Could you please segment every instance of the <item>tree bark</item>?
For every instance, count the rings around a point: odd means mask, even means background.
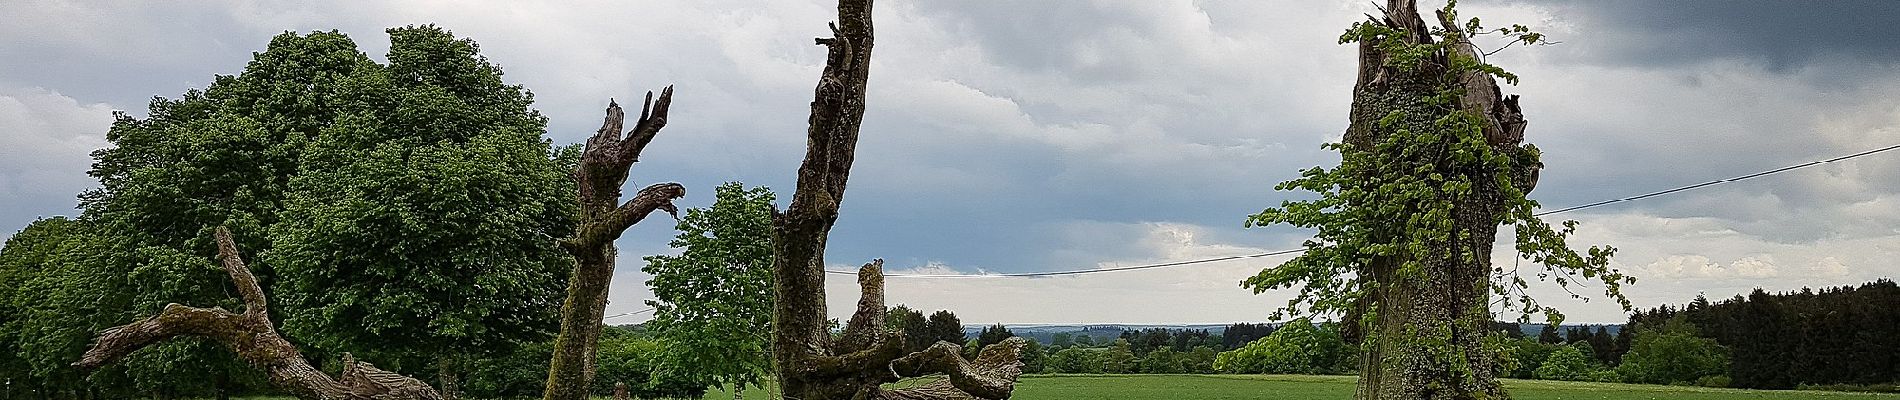
[[[220,261],[234,283],[245,304],[244,313],[232,313],[216,306],[208,309],[169,304],[157,315],[133,323],[104,330],[75,366],[88,369],[103,366],[146,346],[179,336],[189,335],[210,338],[224,345],[253,366],[263,369],[274,385],[303,399],[318,400],[440,400],[437,391],[421,381],[378,369],[367,363],[355,361],[347,352],[342,358],[343,372],[334,379],[320,372],[303,358],[299,350],[280,336],[269,319],[267,299],[250,271],[241,259],[228,230],[220,226],[216,233]]]
[[[569,281],[567,296],[562,308],[562,327],[556,341],[544,395],[545,400],[585,400],[594,374],[597,343],[604,327],[603,320],[616,252],[613,243],[625,230],[656,210],[664,211],[677,218],[677,209],[671,201],[685,195],[684,187],[676,183],[660,183],[643,188],[631,200],[621,203],[621,188],[643,149],[666,124],[672,93],[670,86],[663,90],[657,101],[649,91],[635,126],[623,136],[624,111],[611,100],[603,126],[588,140],[575,176],[579,186],[581,219],[573,236],[562,240],[560,244],[577,262]]]
[[[1395,256],[1376,257],[1360,275],[1369,291],[1349,317],[1372,315],[1365,328],[1360,378],[1355,397],[1362,400],[1471,399],[1508,399],[1492,369],[1495,361],[1481,346],[1493,318],[1489,309],[1492,247],[1507,199],[1496,177],[1508,172],[1514,186],[1527,193],[1535,186],[1538,165],[1523,165],[1518,171],[1462,170],[1475,185],[1467,196],[1453,199],[1454,238],[1427,245],[1443,251],[1427,259],[1413,260]],[[1371,149],[1398,128],[1429,126],[1449,111],[1462,110],[1483,117],[1483,134],[1494,151],[1513,156],[1529,150],[1522,143],[1525,122],[1515,96],[1504,97],[1492,76],[1474,71],[1447,76],[1451,54],[1434,54],[1410,70],[1385,64],[1389,56],[1372,41],[1359,42],[1360,61],[1346,143],[1361,150]],[[1387,0],[1383,18],[1370,21],[1399,30],[1408,43],[1429,44],[1437,40],[1418,11],[1414,0]],[[1434,104],[1426,100],[1448,84],[1463,91],[1456,105]],[[1449,46],[1459,57],[1480,58],[1467,40]],[[1441,11],[1438,16],[1440,28],[1457,33],[1462,27]],[[1408,261],[1417,261],[1422,268],[1415,274],[1399,270]],[[1381,121],[1396,111],[1404,113],[1398,121]],[[1424,342],[1423,337],[1445,339],[1444,343]]]
[[[828,329],[824,289],[824,251],[829,231],[837,218],[854,154],[865,106],[865,96],[873,39],[870,0],[840,0],[838,21],[831,26],[833,37],[816,39],[817,44],[828,46],[827,62],[811,104],[807,152],[799,170],[796,189],[788,210],[774,215],[773,247],[776,302],[773,327],[774,359],[783,396],[788,399],[1007,399],[1020,372],[1020,352],[1027,342],[1019,338],[992,345],[976,363],[962,359],[958,345],[940,342],[921,352],[904,353],[902,334],[885,329],[882,260],[863,265],[857,276],[862,296],[841,337],[834,342]],[[943,373],[950,379],[917,388],[887,391],[879,386],[901,378]]]

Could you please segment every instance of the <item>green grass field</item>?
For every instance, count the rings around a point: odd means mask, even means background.
[[[1276,400],[1331,400],[1351,398],[1355,378],[1349,376],[1241,375],[1033,375],[1024,377],[1017,387],[1014,400],[1106,399],[1111,400],[1228,400],[1251,399]],[[1516,400],[1716,400],[1759,399],[1782,400],[1823,399],[1855,400],[1861,399],[1900,400],[1900,394],[1884,394],[1808,391],[1775,391],[1600,383],[1518,380],[1507,380],[1503,382]],[[769,394],[763,390],[748,390],[746,400],[769,400]],[[733,398],[729,393],[715,392],[705,396],[705,400],[728,400]],[[252,400],[295,400],[288,398],[252,398]]]
[[[1355,378],[1347,376],[1230,375],[1034,375],[1024,377],[1018,386],[1014,400],[1092,399],[1133,400],[1229,400],[1246,399],[1327,400],[1351,398]],[[1772,391],[1643,385],[1523,380],[1505,380],[1504,384],[1516,400],[1651,400],[1810,399],[1900,399],[1900,395],[1809,391]],[[765,399],[769,396],[763,391],[748,391],[746,399]],[[711,400],[733,399],[728,393],[712,393],[705,398]]]

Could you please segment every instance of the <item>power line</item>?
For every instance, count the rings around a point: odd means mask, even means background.
[[[602,317],[603,320],[615,318],[640,314],[655,311],[657,308],[650,307],[644,309],[635,311],[622,313],[608,316]]]
[[[988,274],[886,274],[885,277],[910,278],[992,278],[1041,277],[1088,274],[1174,267],[1250,258],[1256,258],[1305,252],[1304,248],[1281,250],[1252,254],[1129,266],[1093,269],[1022,273]],[[1545,216],[1632,201],[1748,179],[1890,151],[1900,149],[1900,144],[1823,160],[1814,161],[1743,175],[1627,197],[1596,202],[1532,214],[1536,216]],[[826,274],[855,275],[857,273],[848,271],[825,270]]]
[[[1840,161],[1897,149],[1900,149],[1900,145],[1886,147],[1829,159],[1788,166],[1780,168],[1723,179],[1706,182],[1624,198],[1603,201],[1534,214],[1538,216],[1549,215],[1635,200],[1726,183],[1734,182],[1807,167]]]

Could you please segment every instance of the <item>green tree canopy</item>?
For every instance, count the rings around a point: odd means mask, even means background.
[[[1622,357],[1622,363],[1615,369],[1626,381],[1634,383],[1669,384],[1683,384],[1699,382],[1705,377],[1726,374],[1729,368],[1729,351],[1712,339],[1698,336],[1696,327],[1688,322],[1682,315],[1678,315],[1659,327],[1645,327],[1638,330],[1633,339],[1630,351]]]
[[[1341,364],[1341,359],[1351,354],[1346,344],[1334,330],[1317,326],[1307,319],[1303,318],[1288,322],[1273,333],[1235,350],[1219,353],[1213,364],[1214,369],[1225,373],[1266,374],[1318,374],[1340,372],[1334,370]]]
[[[112,250],[100,267],[105,273],[128,275],[137,285],[110,295],[126,306],[114,310],[119,323],[171,303],[235,306],[219,270],[212,263],[211,229],[229,225],[241,249],[256,253],[256,270],[288,337],[305,344],[313,360],[347,351],[392,370],[414,373],[469,354],[508,350],[512,343],[544,339],[553,328],[560,292],[571,262],[552,240],[572,229],[574,186],[544,135],[546,119],[529,107],[533,97],[522,87],[503,83],[500,69],[481,57],[475,43],[433,26],[392,28],[388,65],[373,61],[348,37],[335,31],[279,35],[237,75],[219,77],[209,86],[175,99],[155,98],[145,119],[121,114],[107,135],[114,147],[96,152],[92,173],[102,186],[81,196],[85,212]],[[236,359],[213,351],[180,352],[173,371],[233,365]],[[194,345],[186,341],[162,344],[155,351]]]
[[[645,326],[668,343],[666,368],[682,374],[695,374],[736,390],[758,384],[770,367],[768,328],[772,320],[771,229],[774,195],[767,187],[747,188],[740,182],[729,182],[718,187],[712,207],[688,209],[677,225],[679,233],[669,245],[684,251],[679,256],[646,256],[647,265],[641,269],[654,277],[646,282],[656,298],[647,302],[655,308],[655,318]]]
[[[1591,379],[1592,373],[1602,368],[1594,363],[1594,358],[1587,354],[1587,345],[1581,346],[1560,346],[1546,358],[1534,372],[1537,379],[1576,381]]]

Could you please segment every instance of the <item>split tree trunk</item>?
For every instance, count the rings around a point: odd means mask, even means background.
[[[208,309],[169,304],[157,315],[133,323],[104,330],[75,366],[90,369],[110,363],[141,348],[178,336],[202,336],[221,343],[252,365],[264,370],[274,385],[303,399],[316,400],[440,400],[438,392],[420,380],[381,370],[367,363],[355,361],[347,352],[343,357],[343,372],[334,379],[320,372],[303,358],[299,350],[278,334],[268,316],[267,299],[250,271],[241,259],[228,230],[220,226],[216,233],[220,261],[237,288],[245,304],[244,313],[232,313],[216,306]]]
[[[1516,171],[1464,171],[1475,185],[1469,196],[1454,200],[1457,238],[1427,245],[1442,250],[1429,259],[1411,260],[1392,257],[1376,257],[1360,278],[1368,280],[1368,293],[1352,317],[1373,311],[1367,330],[1356,400],[1507,399],[1493,371],[1494,359],[1481,345],[1493,318],[1489,308],[1492,247],[1506,200],[1496,174],[1509,173],[1514,186],[1527,193],[1535,186],[1537,166],[1527,165]],[[1359,42],[1359,70],[1346,143],[1360,149],[1369,149],[1398,128],[1432,126],[1434,120],[1455,109],[1485,117],[1483,132],[1494,151],[1512,156],[1526,150],[1521,141],[1525,122],[1515,96],[1505,97],[1492,77],[1475,71],[1447,76],[1450,54],[1429,56],[1418,68],[1406,70],[1386,65],[1387,55],[1368,40]],[[1432,43],[1435,39],[1413,0],[1388,0],[1383,18],[1372,21],[1401,31],[1409,43]],[[1426,101],[1449,83],[1464,92],[1456,105],[1434,105]],[[1451,46],[1461,57],[1479,57],[1467,40]],[[1438,16],[1440,27],[1457,33],[1462,27],[1441,12]],[[1417,274],[1402,274],[1398,267],[1408,261],[1418,261],[1423,268]],[[1380,122],[1394,111],[1403,112],[1402,118],[1389,125]],[[1422,337],[1445,339],[1445,343],[1424,343]]]
[[[623,138],[624,113],[617,103],[610,102],[603,126],[587,143],[575,176],[579,185],[581,219],[573,236],[562,240],[560,245],[576,259],[577,264],[570,278],[562,313],[561,331],[556,340],[544,396],[545,400],[585,400],[594,375],[597,344],[604,327],[603,320],[616,252],[613,243],[625,230],[658,209],[677,217],[677,210],[671,201],[685,195],[684,187],[676,183],[660,183],[643,188],[631,199],[621,204],[621,188],[643,149],[666,124],[673,89],[669,86],[663,90],[657,101],[648,93],[638,120]]]
[[[774,357],[784,398],[806,400],[932,399],[1007,399],[1020,372],[1020,352],[1027,343],[1018,337],[987,347],[975,363],[961,358],[958,345],[940,342],[923,351],[905,354],[902,334],[885,329],[882,260],[863,265],[858,274],[862,299],[840,338],[834,341],[828,328],[824,289],[824,251],[829,231],[837,218],[854,154],[865,106],[864,100],[873,41],[870,0],[840,0],[838,21],[832,25],[833,37],[815,40],[828,48],[827,62],[811,105],[807,153],[799,170],[796,189],[788,210],[774,215],[774,270],[776,298],[773,331]],[[885,391],[880,384],[936,373],[947,374],[947,379],[915,388]]]

